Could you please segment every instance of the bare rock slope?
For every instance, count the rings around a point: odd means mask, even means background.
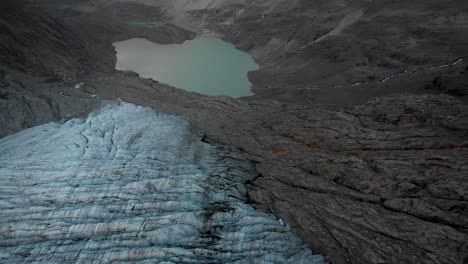
[[[468,215],[466,197],[467,193],[468,129],[467,105],[450,96],[422,95],[396,95],[374,99],[365,104],[349,108],[326,105],[298,106],[294,107],[275,101],[252,100],[245,102],[222,98],[207,98],[200,96],[188,96],[184,93],[169,92],[169,88],[149,80],[130,82],[133,88],[130,92],[116,87],[111,79],[95,83],[101,96],[109,98],[127,98],[134,103],[151,106],[161,110],[189,117],[206,135],[204,140],[234,147],[255,164],[258,177],[248,183],[249,197],[251,202],[285,220],[314,251],[324,255],[333,263],[463,263],[466,259],[468,237],[466,231]],[[127,83],[127,76],[119,77],[119,83]]]
[[[264,97],[270,97],[272,93],[279,97],[291,96],[291,94],[314,97],[321,99],[319,95],[336,86],[347,86],[370,83],[383,94],[404,90],[408,92],[435,92],[424,88],[432,81],[431,77],[424,77],[407,74],[399,79],[409,79],[403,88],[400,82],[386,83],[386,87],[381,87],[381,82],[392,75],[407,71],[414,73],[434,66],[431,75],[440,75],[437,66],[450,64],[468,55],[466,50],[468,30],[467,6],[461,1],[366,1],[362,0],[306,1],[297,0],[293,1],[280,0],[268,1],[255,0],[253,1],[218,1],[202,9],[188,9],[186,18],[218,33],[241,49],[249,51],[262,66],[259,71],[252,73],[251,78],[255,84],[255,92]],[[368,99],[374,96],[370,87],[360,90],[355,87],[354,92]],[[467,95],[466,85],[446,88]],[[452,76],[452,80],[467,78],[466,73]],[[318,88],[325,91],[308,90],[309,87]]]

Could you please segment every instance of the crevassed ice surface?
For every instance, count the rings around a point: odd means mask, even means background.
[[[153,110],[126,103],[112,103],[93,113],[87,119],[73,119],[62,124],[52,123],[32,128],[0,140],[0,263],[102,263],[106,262],[181,263],[321,263],[324,258],[313,254],[287,226],[273,216],[253,208],[245,203],[245,190],[242,183],[253,176],[250,167],[227,152],[201,141],[201,137],[192,131],[189,123],[173,116],[158,113]]]
[[[249,71],[257,70],[258,66],[249,54],[236,49],[233,45],[220,39],[211,37],[198,37],[180,44],[165,45],[151,42],[145,39],[137,38],[114,43],[117,54],[117,60],[116,69],[125,71],[130,70],[136,72],[142,77],[149,78],[183,89],[207,95],[217,96],[221,95],[235,97],[252,96],[251,87],[252,85],[248,79],[247,75]]]

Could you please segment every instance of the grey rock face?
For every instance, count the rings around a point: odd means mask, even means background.
[[[255,162],[258,177],[248,184],[250,202],[284,219],[313,250],[325,256],[331,263],[463,263],[467,252],[466,226],[468,217],[466,200],[468,151],[467,108],[460,100],[448,95],[415,95],[403,94],[377,98],[352,108],[321,105],[290,105],[271,100],[239,100],[188,95],[180,91],[170,92],[166,86],[147,80],[131,80],[117,77],[94,84],[103,97],[127,98],[133,102],[187,117],[206,134],[207,140],[232,146],[242,151],[244,157]],[[126,90],[118,86],[129,83],[138,89]]]
[[[73,90],[71,86],[67,90],[65,85],[58,85],[50,83],[44,84],[42,79],[37,79],[7,70],[3,72],[0,67],[0,138],[8,135],[33,126],[42,124],[84,114],[97,105],[97,97],[93,97],[88,93]]]
[[[189,123],[176,117],[158,113],[153,110],[125,103],[108,105],[84,119],[73,119],[63,124],[51,123],[23,131],[0,140],[0,262],[75,263],[128,262],[156,263],[323,263],[322,257],[313,255],[282,221],[245,204],[245,188],[243,183],[253,177],[250,166],[226,152],[202,142],[200,137],[192,131]]]
[[[289,222],[313,248],[329,256],[335,263],[464,263],[468,256],[468,237],[466,231],[468,220],[467,190],[468,160],[467,107],[451,96],[423,96],[399,95],[372,100],[367,104],[347,110],[304,109],[294,115],[284,115],[271,125],[272,129],[285,137],[292,139],[278,157],[266,160],[257,165],[257,171],[262,175],[250,185],[250,198]]]
[[[30,7],[27,0],[21,0],[17,1],[9,0],[4,0],[0,5],[0,60],[2,66],[6,66],[13,70],[17,70],[31,74],[46,76],[52,79],[67,81],[66,80],[84,72],[86,68],[85,60],[89,55],[83,41],[75,37],[76,33],[65,26],[63,22],[59,18],[49,15],[46,11],[36,7]]]

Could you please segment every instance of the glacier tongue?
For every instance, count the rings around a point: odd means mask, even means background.
[[[245,204],[245,189],[242,183],[253,176],[251,168],[225,151],[202,142],[200,136],[192,131],[189,123],[174,116],[158,113],[151,109],[121,102],[108,104],[85,119],[74,119],[62,124],[52,123],[32,128],[0,140],[0,263],[34,262],[39,263],[67,263],[137,262],[154,263],[322,263],[324,258],[313,254],[283,223],[272,216]]]

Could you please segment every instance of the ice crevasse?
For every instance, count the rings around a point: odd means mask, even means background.
[[[116,262],[169,263],[323,263],[323,257],[313,254],[289,228],[273,216],[246,204],[246,191],[243,183],[255,176],[251,165],[219,147],[204,143],[188,122],[175,116],[159,113],[151,109],[123,102],[113,102],[90,114],[87,118],[70,120],[63,123],[49,123],[0,139],[0,263],[93,263]]]

